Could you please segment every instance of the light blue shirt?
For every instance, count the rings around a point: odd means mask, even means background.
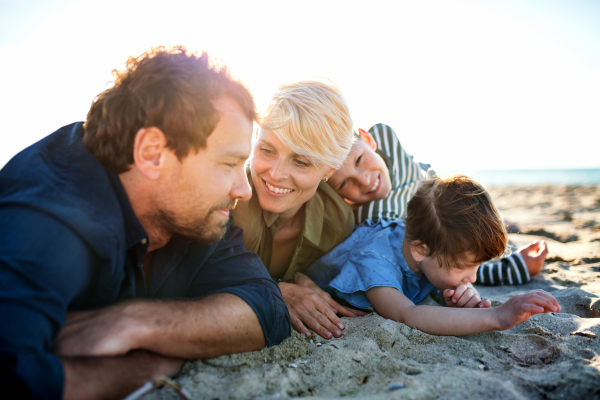
[[[394,287],[415,303],[422,301],[427,295],[435,289],[425,276],[417,274],[409,268],[403,255],[402,247],[405,234],[404,221],[393,221],[381,220],[376,223],[370,220],[365,220],[362,224],[357,226],[351,236],[313,264],[305,272],[317,285],[330,292],[334,291],[336,295],[355,307],[363,309],[374,309],[364,292],[373,287]]]

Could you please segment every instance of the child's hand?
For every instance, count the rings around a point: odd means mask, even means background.
[[[505,330],[510,328],[527,320],[532,316],[540,313],[557,312],[562,310],[556,299],[548,293],[542,290],[535,290],[521,293],[511,298],[505,304],[493,309],[496,313],[498,320],[498,330]]]
[[[533,242],[522,248],[517,251],[522,256],[530,275],[530,276],[534,276],[542,271],[543,266],[544,262],[548,254],[548,248],[544,240]]]
[[[473,308],[488,308],[492,305],[490,300],[482,300],[476,289],[470,285],[461,284],[455,289],[446,289],[443,293],[444,299],[448,307]]]

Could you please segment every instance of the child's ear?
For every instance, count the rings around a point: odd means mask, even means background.
[[[377,144],[374,139],[370,133],[362,129],[359,129],[359,136],[372,150],[376,150],[377,148]]]
[[[411,243],[411,253],[413,257],[414,260],[419,263],[423,261],[423,259],[429,255],[430,251],[428,247],[425,243],[417,242],[416,241]]]

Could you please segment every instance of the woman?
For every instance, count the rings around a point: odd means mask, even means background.
[[[241,203],[232,211],[236,225],[244,229],[244,245],[259,255],[272,277],[277,280],[290,313],[292,325],[298,332],[311,336],[307,326],[325,338],[340,337],[344,326],[335,313],[353,317],[364,313],[352,311],[340,305],[301,272],[350,235],[354,226],[354,217],[351,208],[326,182],[348,155],[354,140],[353,128],[348,105],[337,87],[322,81],[308,80],[284,85],[273,95],[255,137],[249,171],[249,180],[254,192],[250,201]]]

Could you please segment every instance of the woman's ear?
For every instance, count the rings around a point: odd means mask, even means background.
[[[140,128],[134,138],[133,161],[135,166],[147,179],[155,180],[159,178],[165,163],[168,150],[166,137],[162,131],[156,127]]]
[[[416,262],[419,263],[423,261],[425,257],[429,255],[430,251],[427,245],[424,243],[416,241],[414,241],[410,244],[411,250],[411,254]]]
[[[372,150],[376,150],[377,148],[377,144],[374,139],[370,133],[362,129],[359,129],[359,136]]]
[[[329,168],[323,177],[322,180],[327,181],[337,170],[338,169],[333,168]]]

